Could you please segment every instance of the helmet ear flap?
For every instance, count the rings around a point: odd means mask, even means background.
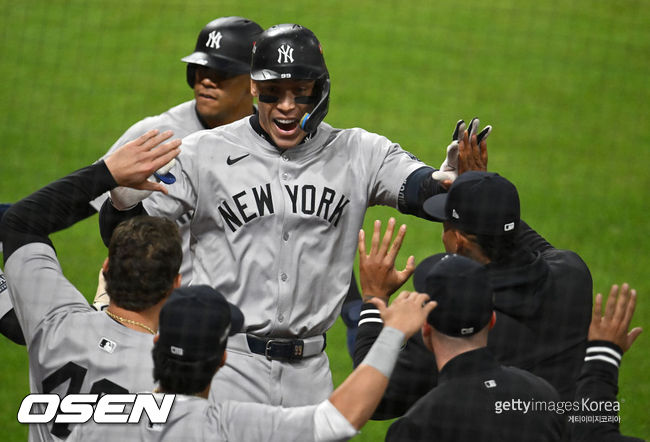
[[[186,75],[186,79],[189,86],[190,86],[193,90],[196,77],[196,65],[192,64],[193,63],[189,63],[187,64]]]
[[[320,91],[317,103],[311,113],[307,113],[301,118],[300,125],[301,129],[308,133],[315,131],[318,126],[324,119],[328,112],[330,89],[330,79],[328,75],[316,81],[315,87]]]

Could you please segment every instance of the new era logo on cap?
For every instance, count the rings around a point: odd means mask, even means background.
[[[182,350],[184,349],[174,346],[170,346],[170,350],[172,354],[180,356],[183,356],[184,351]]]
[[[452,212],[452,217],[456,219],[459,219],[460,217],[455,209],[453,209]]]
[[[516,223],[512,222],[504,225],[504,231],[507,232],[513,230],[514,230],[515,226],[515,224]]]

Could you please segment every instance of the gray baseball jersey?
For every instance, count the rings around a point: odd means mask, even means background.
[[[344,419],[344,424],[327,435],[335,435],[337,439],[321,438],[315,428],[315,414],[318,406],[310,406],[294,408],[275,407],[259,404],[228,401],[212,406],[207,400],[196,397],[177,395],[173,407],[166,424],[151,424],[146,416],[142,417],[139,425],[128,424],[114,425],[98,424],[91,422],[76,427],[68,440],[74,442],[130,441],[135,440],[146,442],[163,441],[184,441],[188,442],[209,441],[222,442],[231,441],[288,442],[303,442],[327,440],[344,440],[355,435],[357,431]]]
[[[205,129],[198,117],[195,108],[195,99],[176,106],[159,115],[147,117],[131,126],[111,147],[104,156],[104,158],[114,151],[128,142],[133,140],[152,129],[157,129],[161,132],[172,129],[175,138],[182,138],[194,132]],[[191,280],[191,256],[189,252],[189,220],[192,213],[182,213],[175,219],[179,228],[182,241],[183,259],[180,271],[183,285],[187,285]],[[98,211],[99,211],[108,194],[104,194],[90,203]]]
[[[0,319],[8,312],[13,308],[11,301],[5,276],[1,268],[0,269]]]
[[[105,313],[95,311],[80,292],[64,277],[53,247],[36,241],[22,246],[8,258],[5,269],[12,302],[24,333],[29,354],[30,386],[31,393],[55,393],[62,397],[67,394],[84,393],[120,393],[150,390],[154,387],[152,374],[153,366],[151,355],[154,337],[125,327],[108,317]],[[68,425],[50,424],[30,425],[29,441],[59,440],[69,434]]]
[[[258,135],[245,118],[228,125],[195,133],[185,138],[174,171],[178,181],[168,187],[169,197],[155,192],[143,202],[148,213],[176,219],[184,213],[194,212],[190,225],[190,244],[193,262],[193,283],[213,285],[244,311],[247,331],[259,335],[308,337],[322,334],[333,325],[348,290],[359,232],[368,206],[380,204],[396,207],[400,187],[409,174],[424,165],[410,154],[384,137],[359,129],[335,129],[322,122],[315,136],[294,148],[281,152]]]
[[[212,285],[243,310],[247,332],[260,336],[308,338],[323,334],[332,326],[340,311],[350,283],[358,236],[367,207],[378,204],[397,207],[400,188],[406,178],[424,165],[398,145],[379,135],[360,129],[336,129],[322,122],[315,136],[296,147],[282,152],[270,144],[253,129],[248,117],[228,125],[197,132],[185,138],[174,171],[178,181],[168,187],[169,195],[153,194],[143,202],[148,214],[176,219],[183,213],[194,212],[190,224],[190,244],[193,266],[193,283]],[[228,345],[230,356],[226,366],[214,378],[211,397],[297,406],[317,403],[328,396],[332,386],[327,357],[323,354],[295,363],[283,363],[233,347],[234,339]]]

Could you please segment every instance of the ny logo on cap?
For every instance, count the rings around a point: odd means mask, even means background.
[[[294,50],[291,46],[283,44],[282,46],[278,48],[278,63],[292,63],[294,62],[293,55],[293,50]]]
[[[206,47],[210,47],[215,49],[219,49],[220,47],[220,42],[222,38],[222,34],[219,32],[212,31],[209,35],[209,37],[206,43]]]

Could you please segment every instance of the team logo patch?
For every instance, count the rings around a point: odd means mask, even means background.
[[[278,58],[277,62],[280,63],[294,63],[293,54],[294,49],[290,46],[287,44],[282,44],[278,49]]]
[[[206,43],[206,47],[209,47],[215,49],[219,49],[220,47],[220,42],[222,38],[223,37],[221,33],[219,32],[212,31],[209,35],[209,37]]]
[[[110,340],[106,338],[102,338],[99,343],[99,347],[103,350],[107,352],[112,354],[116,348],[117,344],[115,342]]]

